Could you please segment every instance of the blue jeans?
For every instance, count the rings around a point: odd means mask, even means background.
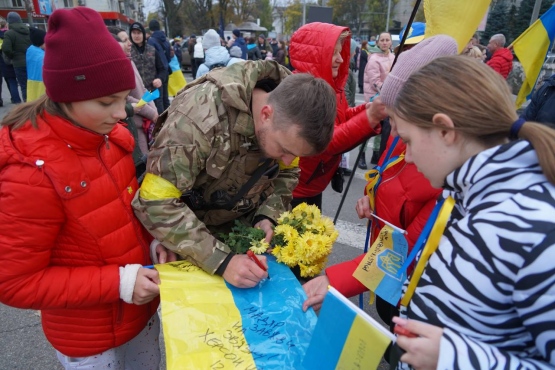
[[[14,67],[15,72],[17,80],[21,89],[22,97],[24,102],[26,101],[27,97],[27,68],[25,67]]]

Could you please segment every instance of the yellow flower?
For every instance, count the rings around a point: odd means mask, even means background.
[[[261,254],[267,251],[267,250],[270,246],[268,242],[264,239],[257,241],[251,241],[251,245],[249,249],[255,253],[256,254]]]
[[[286,224],[288,223],[287,221],[292,218],[292,214],[291,213],[286,211],[281,214],[277,221],[278,221],[278,225]]]
[[[274,233],[277,235],[278,234],[282,234],[287,241],[293,241],[298,238],[299,235],[297,230],[291,226],[289,225],[283,224],[285,225],[279,225],[274,229]]]
[[[281,249],[280,254],[281,255],[281,259],[283,263],[290,267],[291,267],[295,266],[298,262],[296,251],[294,247],[294,245],[289,245]]]

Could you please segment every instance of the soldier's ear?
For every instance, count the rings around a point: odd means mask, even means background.
[[[264,105],[261,110],[261,118],[264,124],[269,123],[271,123],[273,119],[274,110],[272,106],[267,104],[268,105]]]

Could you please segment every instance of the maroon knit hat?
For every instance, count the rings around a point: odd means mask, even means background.
[[[77,7],[70,9],[61,9],[54,11],[48,22],[48,31],[45,38],[45,53],[43,69],[43,79],[48,97],[54,102],[74,102],[94,99],[135,88],[135,81],[134,72],[130,61],[124,53],[121,47],[107,29],[99,13],[87,7]],[[75,45],[82,45],[84,40],[87,46],[79,47]]]

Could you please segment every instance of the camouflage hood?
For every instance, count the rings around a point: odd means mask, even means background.
[[[284,78],[291,74],[289,70],[274,61],[260,60],[262,61],[249,61],[236,63],[226,68],[216,69],[187,85],[182,91],[195,87],[208,81],[216,85],[220,93],[222,102],[226,105],[234,108],[242,112],[249,113],[252,93],[258,81],[267,79],[271,79],[275,81],[279,84]]]

